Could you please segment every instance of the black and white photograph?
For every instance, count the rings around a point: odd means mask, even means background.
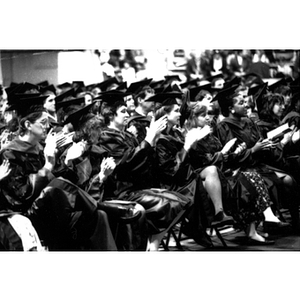
[[[140,2],[132,1],[117,3],[111,7],[94,1],[85,3],[75,2],[64,7],[55,1],[49,10],[32,12],[16,22],[5,16],[3,27],[5,36],[0,44],[0,256],[7,263],[10,276],[26,277],[26,270],[35,269],[29,277],[36,281],[35,288],[47,272],[57,276],[51,285],[43,284],[43,292],[34,291],[34,299],[44,297],[51,299],[71,296],[66,293],[59,295],[52,294],[52,287],[64,289],[63,278],[70,277],[72,282],[90,287],[86,289],[81,286],[76,296],[83,298],[96,297],[103,284],[103,299],[172,298],[176,299],[206,296],[216,300],[224,296],[237,279],[236,293],[232,298],[247,299],[266,297],[276,290],[275,278],[288,276],[289,292],[293,292],[295,278],[289,278],[298,268],[300,239],[300,45],[294,42],[293,18],[274,23],[271,7],[254,3],[250,10],[232,1],[205,6],[193,1],[186,3],[148,3],[148,9]],[[22,11],[37,4],[19,3],[16,20]],[[278,290],[268,298],[279,299],[288,295]],[[296,9],[287,2],[285,12]],[[255,25],[256,18],[265,20]]]

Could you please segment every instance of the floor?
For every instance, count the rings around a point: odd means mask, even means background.
[[[228,246],[226,247],[223,246],[219,238],[213,233],[211,237],[214,247],[208,249],[201,246],[197,244],[194,240],[183,235],[180,241],[181,247],[182,245],[182,250],[179,250],[173,237],[171,236],[168,246],[169,251],[300,251],[300,234],[296,235],[289,232],[283,235],[271,235],[268,237],[276,242],[271,245],[248,245],[246,239],[245,232],[238,230],[236,230],[232,227],[226,226],[221,232],[222,236]],[[286,221],[289,222],[290,218],[289,212],[283,209],[282,214]],[[174,233],[178,236],[179,229],[179,225],[174,228]],[[161,245],[159,251],[165,251],[164,247]],[[164,242],[166,242],[166,238],[164,238]]]

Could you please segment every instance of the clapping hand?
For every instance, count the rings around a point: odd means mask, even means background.
[[[5,159],[0,166],[0,181],[2,180],[9,175],[10,171],[11,173],[10,165],[9,161]]]
[[[232,138],[234,139],[229,140],[225,145],[221,151],[221,152],[223,155],[227,155],[231,148],[233,147],[236,142],[237,138]]]
[[[68,164],[68,162],[77,158],[78,158],[85,152],[87,143],[85,141],[81,141],[77,143],[75,143],[73,142],[72,146],[68,149],[67,154],[65,160],[65,164]]]
[[[51,128],[45,140],[44,154],[45,156],[46,162],[45,166],[48,170],[49,168],[51,171],[55,164],[55,155],[57,150],[56,147],[56,135]]]
[[[100,169],[99,176],[100,182],[103,182],[114,170],[116,166],[116,164],[114,158],[110,157],[103,159],[101,165],[100,164]]]
[[[152,147],[155,142],[157,136],[166,128],[167,124],[167,116],[164,116],[159,119],[155,121],[153,117],[150,123],[150,126],[146,128],[147,133],[145,139]]]

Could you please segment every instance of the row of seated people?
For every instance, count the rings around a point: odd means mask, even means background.
[[[29,219],[33,227],[35,241],[43,240],[50,250],[156,250],[167,230],[184,216],[184,232],[202,246],[211,248],[211,241],[205,230],[214,222],[234,222],[246,232],[250,244],[268,244],[274,242],[257,233],[257,226],[263,222],[265,232],[295,230],[299,228],[297,167],[290,172],[288,160],[293,167],[298,160],[296,143],[297,118],[292,118],[293,131],[286,134],[280,142],[263,138],[264,133],[256,122],[247,116],[244,85],[238,84],[222,90],[212,99],[218,102],[224,118],[213,123],[209,114],[211,102],[191,101],[190,92],[170,91],[156,93],[146,84],[135,97],[138,101],[136,110],[129,114],[126,99],[128,93],[118,90],[104,91],[94,98],[92,103],[83,107],[73,106],[79,99],[63,100],[61,94],[56,99],[56,106],[67,107],[63,122],[53,122],[43,104],[50,95],[19,96],[8,109],[16,111],[18,119],[18,129],[12,139],[1,144],[1,225],[2,229],[1,244],[4,249],[20,249],[23,241],[12,225],[12,220],[21,215]],[[282,206],[290,209],[292,225],[282,221],[276,215]],[[269,103],[274,95],[266,94],[266,84],[258,92],[257,101]],[[17,93],[9,93],[12,99]]]

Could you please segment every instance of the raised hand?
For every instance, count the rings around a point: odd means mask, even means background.
[[[81,141],[77,143],[73,143],[71,147],[68,149],[67,154],[65,160],[66,165],[69,161],[70,161],[75,159],[79,157],[85,152],[87,143],[85,141]]]
[[[232,147],[233,147],[236,142],[237,138],[232,138],[234,139],[229,140],[225,145],[221,151],[223,155],[229,154],[228,153]]]
[[[0,181],[4,179],[4,178],[8,176],[11,171],[10,166],[10,164],[8,160],[4,160],[0,166]]]
[[[116,164],[114,158],[110,157],[103,159],[101,164],[100,167],[99,178],[102,183],[114,170],[116,166]]]
[[[150,126],[146,128],[147,132],[145,139],[147,142],[153,146],[154,143],[157,136],[166,128],[167,124],[167,116],[164,116],[159,119],[155,121],[153,117],[150,123]]]

